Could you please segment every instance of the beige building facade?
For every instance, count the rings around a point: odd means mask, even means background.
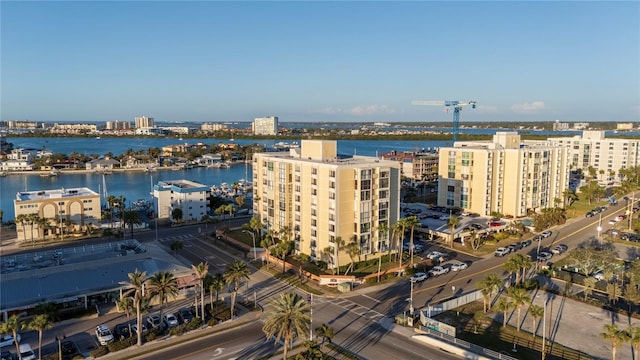
[[[569,172],[567,149],[555,146],[547,141],[522,141],[516,132],[496,132],[491,142],[474,141],[464,142],[456,142],[453,147],[441,148],[439,163],[438,206],[456,207],[486,216],[497,213],[507,216],[519,217],[526,216],[528,212],[554,207],[557,199],[562,199],[564,190],[568,188]]]
[[[309,254],[311,259],[326,261],[331,268],[348,264],[350,260],[346,251],[338,249],[339,237],[346,244],[354,243],[358,250],[358,258],[363,260],[381,256],[389,250],[391,231],[387,231],[400,217],[400,167],[397,161],[380,160],[374,157],[355,156],[346,158],[337,156],[337,141],[302,140],[301,147],[292,149],[288,152],[256,153],[253,158],[254,215],[260,219],[265,231],[272,230],[278,232],[285,230],[286,236],[293,240],[296,254]]]
[[[97,227],[101,220],[101,200],[99,194],[88,188],[76,188],[18,192],[14,201],[14,209],[16,217],[16,228],[18,241],[41,239],[46,235],[53,234],[55,230],[51,228],[65,222],[70,221],[71,226],[82,228],[90,223]],[[21,216],[36,215],[38,219],[47,219],[47,224],[37,225],[39,224],[30,225],[35,216],[28,220],[24,227],[20,222]]]
[[[583,131],[582,135],[577,135],[573,137],[551,138],[547,140],[558,146],[568,149],[569,155],[569,164],[572,169],[582,169],[585,174],[588,174],[588,169],[591,165],[596,171],[596,176],[599,181],[603,182],[616,179],[619,169],[624,168],[638,166],[640,165],[640,139],[605,138],[605,131]]]

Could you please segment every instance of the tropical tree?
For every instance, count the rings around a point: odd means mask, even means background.
[[[537,328],[536,323],[540,324],[539,323],[538,321],[544,316],[544,307],[538,305],[532,304],[529,307],[529,312],[532,318],[532,332],[534,339],[537,335]]]
[[[293,241],[281,241],[271,250],[275,253],[276,257],[282,260],[282,273],[284,274],[286,270],[286,256],[290,253],[294,246]]]
[[[201,308],[201,318],[204,324],[205,320],[204,309],[205,311],[204,302],[204,280],[208,273],[209,263],[201,262],[197,265],[192,265],[192,269],[195,273],[196,277],[200,282]]]
[[[184,245],[182,241],[178,240],[173,240],[170,244],[170,248],[177,256],[178,251],[182,249],[183,249]]]
[[[627,341],[628,337],[627,332],[618,328],[616,324],[604,324],[604,331],[600,335],[603,339],[611,341],[612,353],[612,360],[615,360],[616,358],[617,347]]]
[[[309,332],[310,316],[310,305],[302,297],[295,293],[281,293],[280,296],[273,300],[264,323],[262,330],[267,339],[273,339],[276,344],[283,340],[284,344],[283,359],[287,359],[288,348],[292,345],[295,336],[301,336]]]
[[[578,200],[578,197],[574,190],[568,188],[563,191],[564,208],[569,207],[576,201]]]
[[[624,290],[623,297],[628,305],[628,309],[629,313],[632,313],[632,307],[640,301],[640,292],[638,289],[637,283],[632,279],[631,281],[624,286]]]
[[[235,305],[238,290],[242,282],[242,281],[249,280],[250,271],[246,263],[239,261],[234,261],[228,265],[223,275],[226,283],[230,285],[232,294],[231,301],[231,319],[234,315]]]
[[[454,241],[455,229],[459,224],[460,222],[459,218],[454,216],[450,216],[447,221],[447,225],[450,231],[450,247],[453,248]]]
[[[531,299],[528,293],[524,288],[518,287],[511,287],[508,291],[508,295],[511,299],[512,303],[517,307],[517,331],[520,332],[521,322],[521,312],[522,306],[526,304],[531,302]]]
[[[394,225],[395,235],[396,233],[397,239],[397,250],[399,253],[399,263],[398,267],[402,269],[403,253],[403,247],[404,237],[406,226],[406,218],[400,218]]]
[[[484,304],[483,309],[485,313],[487,312],[489,307],[487,305],[488,302],[493,295],[493,293],[499,290],[502,285],[503,281],[499,276],[494,273],[490,273],[483,278],[476,286],[481,290],[483,296]]]
[[[508,298],[502,296],[494,306],[494,310],[498,312],[502,312],[503,314],[503,327],[506,327],[507,321],[507,315],[508,311],[512,309],[514,307],[514,303]]]
[[[173,220],[177,223],[181,223],[183,218],[183,213],[182,209],[178,208],[174,208],[171,212],[171,216]]]
[[[354,236],[351,242],[345,246],[345,248],[350,260],[350,264],[348,268],[346,269],[345,274],[346,275],[355,268],[354,265],[356,255],[357,257],[360,253],[360,249],[359,246],[357,242],[357,238],[358,237]]]
[[[334,244],[335,244],[334,249],[335,254],[334,255],[336,271],[337,275],[340,275],[340,264],[339,260],[340,256],[340,252],[345,246],[345,241],[341,236],[337,236],[335,239]]]
[[[168,298],[174,298],[179,294],[178,281],[172,273],[160,271],[156,273],[148,280],[149,284],[149,290],[152,298],[157,298],[161,304],[160,317],[162,317],[162,312],[167,303]]]
[[[304,350],[296,355],[294,359],[297,360],[323,360],[324,358],[323,352],[321,350],[321,345],[316,342],[318,341],[310,341],[308,340],[304,342]]]
[[[636,360],[640,359],[639,357],[640,353],[640,326],[630,326],[627,331],[628,337],[626,340],[631,346],[632,344],[634,354],[633,358]]]
[[[138,212],[134,210],[130,209],[131,210],[124,210],[122,214],[122,220],[130,229],[131,238],[133,239],[134,235],[134,225],[140,225],[141,221]]]
[[[213,308],[214,304],[218,303],[219,293],[224,287],[225,281],[224,277],[222,273],[215,273],[217,274],[207,276],[207,281],[204,282],[207,283],[210,295],[210,307]],[[213,294],[215,291],[215,303],[213,301]]]
[[[28,326],[32,330],[38,331],[38,334],[39,358],[42,358],[42,338],[44,330],[49,329],[53,327],[53,322],[50,317],[44,314],[39,314],[34,316]]]
[[[606,291],[610,302],[615,305],[616,302],[621,295],[622,291],[620,285],[616,283],[607,283],[606,286]]]
[[[26,214],[18,214],[15,219],[16,224],[20,224],[22,226],[23,240],[24,241],[26,241],[27,237],[26,236],[26,225],[28,221],[28,215]]]
[[[410,262],[410,266],[413,267],[414,259],[414,231],[416,226],[420,226],[421,224],[420,219],[419,221],[418,217],[411,215],[413,216],[407,216],[405,222],[406,220],[405,226],[410,229]]]
[[[0,333],[7,334],[12,334],[17,354],[20,354],[18,341],[17,337],[19,331],[22,331],[26,327],[24,323],[18,314],[14,314],[8,318],[7,322],[3,323],[0,323]]]
[[[518,283],[519,281],[520,263],[519,265],[518,259],[514,256],[510,256],[507,260],[507,261],[503,263],[503,268],[508,274],[509,272],[509,281],[512,285],[513,281],[512,275],[515,274],[515,283]]]
[[[117,306],[119,310],[120,311],[124,312],[127,318],[127,322],[129,330],[129,334],[132,334],[130,319],[131,314],[135,311],[135,307],[134,305],[131,297],[124,297],[118,300],[117,301]]]
[[[583,291],[584,297],[585,301],[586,300],[588,296],[592,294],[596,284],[598,280],[593,277],[585,277],[583,281],[584,287]]]
[[[128,274],[129,281],[124,281],[120,284],[130,289],[122,295],[124,296],[131,296],[133,304],[135,308],[137,319],[137,327],[139,330],[137,333],[137,345],[140,346],[142,345],[142,333],[141,328],[142,318],[142,314],[141,310],[143,301],[143,289],[145,285],[146,279],[146,272],[140,271],[136,268],[134,272]]]
[[[325,342],[332,343],[332,339],[334,335],[334,329],[326,324],[324,322],[321,326],[316,328],[315,331],[316,336],[322,338],[322,343],[320,344],[324,344]]]

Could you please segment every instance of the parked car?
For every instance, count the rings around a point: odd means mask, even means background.
[[[499,248],[495,250],[494,255],[494,256],[498,256],[501,257],[506,255],[510,253],[510,250],[507,248],[503,247],[499,247]]]
[[[449,215],[443,215],[439,217],[439,220],[446,221],[450,220],[449,219]]]
[[[76,344],[72,341],[66,340],[68,341],[64,341],[61,343],[61,347],[62,359],[65,360],[71,360],[75,357],[81,354]]]
[[[593,273],[592,273],[591,277],[595,278],[596,280],[601,281],[605,280],[604,274],[603,270],[599,270]]]
[[[11,352],[7,351],[2,351],[0,354],[0,360],[13,360],[13,356]]]
[[[543,231],[540,235],[544,238],[547,238],[551,236],[552,234],[552,232],[548,230],[547,231]]]
[[[435,266],[430,270],[429,271],[429,275],[433,277],[437,277],[438,276],[443,275],[449,272],[449,269],[441,266]]]
[[[0,347],[11,346],[15,346],[15,344],[14,339],[12,335],[3,335],[0,339]],[[17,336],[18,343],[20,343],[21,339],[21,337],[19,333]]]
[[[433,251],[426,255],[426,258],[433,260],[439,259],[441,257],[446,254],[437,251]]]
[[[424,251],[424,246],[420,244],[414,244],[414,252],[419,253],[423,251]]]
[[[117,324],[114,328],[115,337],[119,340],[122,340],[130,337],[131,335],[129,325],[128,323],[124,323],[120,324]]]
[[[410,279],[411,282],[421,282],[427,279],[427,274],[423,272],[417,272],[419,273],[415,273]]]
[[[191,321],[194,317],[194,316],[190,309],[188,308],[182,308],[178,311],[178,315],[183,323],[187,323]]]
[[[103,346],[108,344],[109,343],[114,341],[114,336],[111,330],[106,325],[102,324],[96,327],[95,331],[97,339],[99,343],[99,344]]]
[[[131,328],[134,334],[138,334],[138,327],[137,323],[131,326]],[[148,330],[145,324],[143,322],[141,325],[142,332],[143,334],[147,332]]]
[[[587,211],[589,212],[585,213],[585,217],[592,217],[596,214],[593,210],[591,211]]]
[[[463,262],[455,262],[457,263],[452,263],[450,267],[451,271],[460,271],[468,268],[468,264]]]
[[[491,221],[489,222],[488,223],[489,227],[498,227],[503,225],[503,223],[499,221]]]
[[[158,314],[152,314],[147,317],[147,322],[149,326],[149,327],[154,328],[161,327],[162,325],[162,320]]]
[[[19,353],[19,358],[23,360],[35,360],[36,356],[29,344],[20,344],[19,347],[20,355]]]
[[[164,323],[168,326],[166,327],[173,327],[178,326],[179,323],[177,317],[172,313],[165,313],[163,316]]]
[[[550,251],[554,254],[561,254],[567,251],[568,250],[568,246],[563,244],[560,244],[556,246]]]
[[[521,242],[522,246],[522,248],[529,246],[532,244],[532,240],[530,239],[526,239],[528,240],[525,240]]]
[[[551,259],[553,255],[552,253],[546,252],[540,252],[537,257],[537,261],[545,262]]]
[[[509,244],[511,245],[506,246],[509,250],[510,253],[515,252],[519,249],[518,245],[514,244]]]

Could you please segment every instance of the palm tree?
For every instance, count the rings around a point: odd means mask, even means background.
[[[162,271],[154,274],[149,280],[149,290],[152,298],[157,298],[161,304],[160,316],[162,319],[162,311],[168,300],[168,298],[174,298],[178,295],[179,291],[178,286],[178,281],[172,273],[168,272],[162,272]]]
[[[137,211],[133,210],[125,210],[122,214],[122,220],[130,229],[131,238],[133,239],[134,235],[134,225],[140,225],[141,223],[139,215]]]
[[[39,233],[41,233],[43,242],[45,239],[46,241],[46,235],[45,230],[48,228],[49,224],[49,219],[48,219],[45,217],[38,217],[36,224],[37,224],[39,231]]]
[[[340,250],[344,247],[345,243],[344,239],[340,236],[337,236],[334,241],[335,245],[334,250],[335,248],[335,256],[334,254],[336,270],[337,275],[341,274],[340,273],[340,262],[339,264]]]
[[[585,277],[583,281],[584,288],[583,291],[584,295],[584,299],[586,300],[588,296],[592,294],[594,288],[598,280],[592,277]]]
[[[257,217],[252,217],[249,222],[249,228],[254,234],[256,236],[260,239],[262,224],[259,218]]]
[[[640,349],[640,326],[630,326],[627,331],[628,336],[627,341],[633,347],[634,357],[632,357],[636,360],[640,359],[639,357]]]
[[[611,341],[612,351],[612,360],[616,360],[616,355],[617,347],[627,341],[628,335],[626,331],[620,329],[614,324],[604,324],[604,331],[600,335],[603,339]]]
[[[215,293],[215,303],[217,304],[219,295],[219,291],[223,289],[225,284],[224,276],[220,273],[217,273],[212,276],[208,276],[209,280],[208,284],[208,288],[210,293],[210,307],[212,308],[214,307],[213,296],[214,291]]]
[[[399,254],[399,268],[403,267],[402,266],[402,261],[403,245],[404,237],[406,226],[406,218],[400,218],[394,225],[394,229],[397,237],[397,242]]]
[[[176,256],[179,250],[183,249],[184,245],[182,241],[178,240],[174,240],[170,243],[170,247]]]
[[[122,296],[131,296],[136,311],[137,319],[137,345],[140,346],[142,345],[142,331],[141,327],[142,319],[142,314],[141,309],[144,296],[143,293],[146,280],[146,272],[140,271],[136,268],[134,272],[128,274],[129,282],[124,281],[119,284],[129,288],[129,290]]]
[[[235,306],[235,302],[237,297],[237,292],[240,286],[241,282],[245,280],[249,280],[250,271],[246,263],[239,261],[235,261],[232,263],[228,264],[224,274],[224,278],[227,284],[231,286],[232,295],[231,302],[231,319],[234,315]]]
[[[516,287],[511,287],[508,291],[508,295],[513,303],[517,308],[517,331],[520,332],[521,322],[521,312],[522,306],[526,304],[531,302],[531,298],[527,292],[524,288]]]
[[[201,299],[201,316],[203,323],[205,322],[204,309],[205,309],[204,304],[204,280],[208,272],[209,264],[207,263],[201,262],[197,265],[192,265],[192,268],[196,275],[196,278],[200,281]]]
[[[135,311],[133,302],[131,297],[124,297],[117,301],[117,306],[119,310],[119,311],[123,311],[127,317],[127,322],[129,330],[129,334],[131,334],[132,333],[131,328],[131,323],[129,322],[131,313]]]
[[[506,327],[507,321],[507,314],[509,310],[513,308],[514,304],[510,299],[505,297],[501,297],[498,302],[494,305],[494,310],[498,312],[502,312],[503,314],[503,327]]]
[[[25,325],[19,315],[15,314],[8,318],[7,322],[0,324],[0,333],[11,333],[13,337],[17,355],[20,354],[18,341],[17,337],[19,331],[25,330]]]
[[[351,242],[347,245],[346,246],[346,250],[348,255],[350,259],[350,264],[346,271],[345,270],[345,275],[347,275],[349,271],[355,270],[354,269],[354,264],[355,256],[359,255],[360,254],[360,250],[359,246],[357,242],[357,237],[354,236]]]
[[[22,227],[23,239],[21,240],[26,241],[26,226],[25,226],[28,221],[28,215],[26,214],[18,214],[15,219],[16,224],[19,223]]]
[[[310,306],[305,299],[295,293],[281,293],[280,296],[272,301],[270,309],[266,318],[262,329],[267,339],[274,339],[276,344],[282,340],[284,341],[284,345],[283,359],[287,360],[287,353],[288,349],[292,344],[295,336],[301,336],[309,332],[310,316]]]
[[[43,331],[52,328],[53,322],[50,317],[44,314],[39,314],[34,316],[28,326],[30,329],[38,331],[39,337],[38,336],[39,342],[38,341],[39,346],[39,358],[42,358],[42,341]]]
[[[494,273],[491,273],[484,277],[477,285],[477,286],[482,292],[484,303],[483,309],[484,309],[485,314],[488,310],[487,302],[490,298],[494,292],[498,291],[502,285],[503,281],[500,277]]]
[[[532,318],[532,333],[534,338],[536,337],[537,333],[537,328],[536,324],[540,318],[541,319],[544,315],[544,308],[541,306],[533,304],[532,303],[529,307],[529,312]]]
[[[507,261],[503,263],[503,268],[508,274],[509,272],[509,283],[513,283],[512,276],[514,274],[516,275],[515,280],[516,283],[520,282],[519,281],[520,264],[518,263],[518,259],[514,256],[510,256],[507,260]]]
[[[326,343],[324,342],[332,343],[332,339],[334,335],[334,329],[326,324],[324,322],[321,326],[316,328],[315,331],[316,337],[321,337],[322,339],[322,344]]]
[[[34,241],[33,229],[35,224],[37,224],[39,218],[38,214],[34,213],[30,214],[28,214],[27,218],[27,222],[30,226],[31,238],[32,246]]]
[[[408,216],[405,221],[406,221],[405,226],[409,228],[410,228],[410,262],[411,267],[413,267],[414,259],[414,230],[416,226],[420,226],[421,224],[420,220],[415,216]]]
[[[460,221],[458,217],[452,216],[451,215],[447,221],[447,225],[450,231],[450,245],[452,249],[453,247],[454,241],[453,243],[455,232],[455,228],[459,225]]]

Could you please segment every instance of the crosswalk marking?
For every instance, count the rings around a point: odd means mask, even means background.
[[[354,302],[347,299],[334,299],[328,298],[318,297],[314,299],[314,304],[321,304],[330,303],[337,306],[354,313],[361,317],[365,317],[374,321],[376,321],[380,318],[384,318],[385,315],[360,305]]]

